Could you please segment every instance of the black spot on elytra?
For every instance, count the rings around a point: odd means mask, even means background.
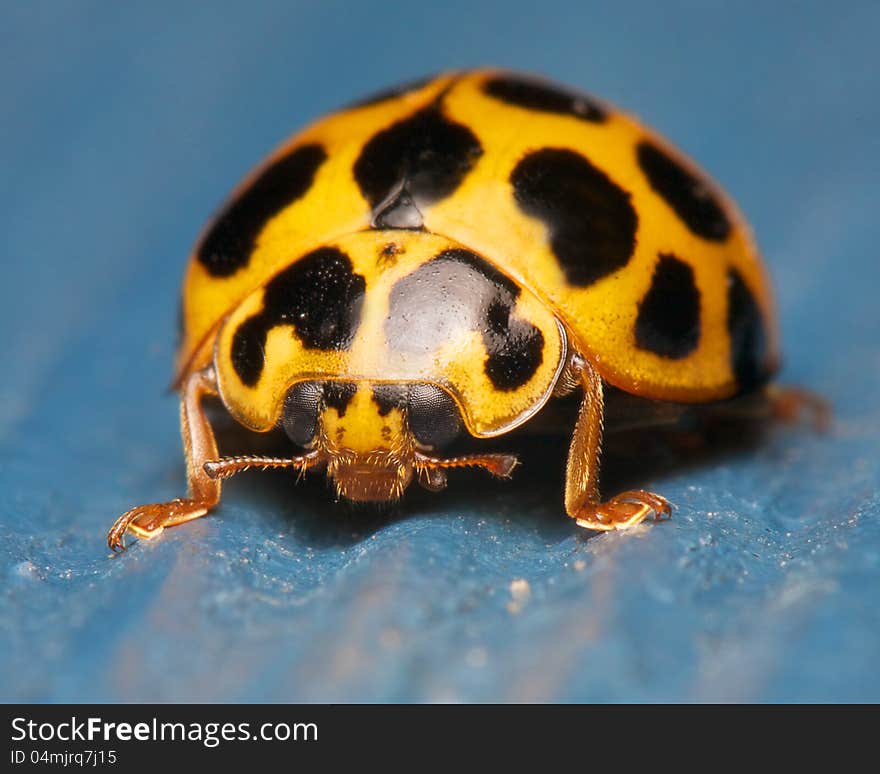
[[[725,241],[731,230],[731,225],[721,204],[713,193],[709,185],[688,171],[664,151],[648,141],[641,141],[637,147],[637,156],[639,165],[649,182],[652,189],[665,200],[692,233],[711,241]]]
[[[762,313],[755,298],[742,277],[736,269],[731,268],[728,272],[728,304],[727,323],[731,344],[731,360],[733,372],[741,391],[753,389],[766,381],[771,373],[767,363],[767,336]]]
[[[328,381],[324,384],[323,395],[323,404],[325,407],[334,408],[340,417],[344,416],[348,406],[357,391],[357,386],[354,382],[334,381]]]
[[[360,100],[348,104],[345,109],[352,109],[374,105],[418,90],[425,86],[437,77],[432,75],[405,82],[393,87],[376,92]]]
[[[353,272],[351,261],[345,253],[334,247],[322,247],[304,256],[272,279],[265,287],[262,311],[250,317],[240,324],[232,339],[231,354],[232,365],[244,385],[256,385],[264,366],[266,340],[270,329],[279,325],[291,325],[305,348],[325,350],[344,350],[349,348],[360,321],[365,282],[363,277]]]
[[[447,118],[438,102],[427,107],[379,132],[368,141],[354,165],[353,171],[356,182],[373,209],[373,225],[377,227],[398,227],[394,223],[403,223],[405,228],[421,227],[421,211],[427,206],[452,194],[472,168],[483,151],[477,138],[470,129]]]
[[[515,283],[477,255],[461,248],[442,252],[396,283],[391,291],[385,329],[389,347],[394,351],[428,355],[464,331],[480,331],[487,353],[484,370],[494,387],[502,391],[512,391],[530,381],[542,362],[544,342],[542,332],[529,322],[512,315],[520,289]]]
[[[492,78],[484,83],[483,92],[507,104],[534,110],[567,115],[591,122],[604,122],[607,117],[606,111],[594,100],[588,96],[558,85],[527,76],[509,74]]]
[[[316,173],[327,157],[326,151],[318,143],[300,147],[273,163],[218,215],[210,229],[196,249],[197,259],[213,277],[227,277],[247,265],[259,234],[269,220],[287,206],[302,198],[311,187]]]
[[[700,335],[700,293],[696,286],[692,267],[670,254],[660,254],[653,275],[651,287],[640,303],[635,329],[637,347],[664,357],[678,359],[686,357],[698,346]]]
[[[515,199],[524,212],[543,221],[549,230],[551,247],[569,283],[581,287],[587,286],[624,267],[634,251],[638,219],[629,194],[578,153],[567,149],[545,148],[527,154],[517,165],[511,175]]]

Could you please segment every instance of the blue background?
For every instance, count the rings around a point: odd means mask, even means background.
[[[7,700],[416,700],[439,701],[508,700],[880,700],[880,494],[880,313],[877,308],[880,133],[879,3],[563,2],[322,2],[307,3],[5,2],[0,13],[2,119],[0,359],[0,698]],[[825,437],[804,426],[776,427],[755,445],[722,444],[706,455],[656,451],[648,438],[607,459],[606,491],[624,484],[654,488],[676,503],[673,521],[631,532],[588,537],[564,518],[559,487],[566,440],[543,446],[510,485],[463,473],[442,496],[413,491],[400,511],[382,516],[333,506],[320,478],[294,489],[286,476],[249,474],[229,484],[217,513],[111,559],[103,538],[112,519],[134,504],[180,495],[185,484],[174,397],[164,392],[171,370],[178,285],[189,248],[206,217],[252,164],[298,125],[367,92],[427,72],[487,63],[537,71],[592,91],[641,116],[697,158],[737,199],[752,222],[776,283],[787,358],[782,380],[814,388],[833,402],[838,423]]]

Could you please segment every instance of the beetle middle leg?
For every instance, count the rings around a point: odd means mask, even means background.
[[[598,479],[604,414],[603,387],[601,377],[585,359],[575,356],[572,367],[579,375],[585,392],[570,447],[566,471],[565,500],[566,511],[580,526],[591,529],[605,531],[632,527],[652,515],[656,521],[670,516],[672,507],[664,497],[642,490],[631,490],[623,492],[603,502],[599,496]]]
[[[149,504],[135,507],[119,517],[108,532],[107,541],[110,548],[115,551],[125,550],[125,533],[131,532],[139,537],[149,539],[157,536],[167,527],[181,524],[205,515],[220,500],[221,484],[219,479],[211,478],[203,468],[206,461],[217,459],[218,451],[213,431],[203,410],[202,401],[204,397],[218,394],[213,367],[191,373],[183,385],[181,401],[181,428],[186,458],[190,493],[187,498],[177,498],[168,502]]]
[[[830,404],[821,396],[809,390],[795,386],[786,386],[771,384],[764,387],[763,394],[774,419],[789,423],[797,423],[803,418],[807,418],[818,432],[828,432],[832,425],[832,410]]]
[[[791,424],[807,421],[815,431],[822,433],[830,431],[833,423],[833,412],[831,406],[826,399],[810,390],[796,386],[771,383],[753,391],[725,401],[689,407],[691,414],[705,426],[714,421],[733,421],[753,423],[781,422]]]

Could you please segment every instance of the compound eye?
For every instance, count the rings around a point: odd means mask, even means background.
[[[318,382],[300,382],[292,387],[288,392],[283,407],[281,423],[286,433],[293,443],[302,447],[307,447],[311,445],[316,433],[319,409],[323,396],[323,385]]]
[[[409,427],[418,443],[430,449],[439,449],[453,441],[458,435],[463,425],[457,404],[445,391],[438,387],[427,384],[413,384],[409,387],[407,403],[407,414]]]

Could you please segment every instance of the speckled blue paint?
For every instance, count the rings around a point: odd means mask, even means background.
[[[637,10],[571,2],[473,4],[457,1],[436,5],[246,3],[202,10],[197,4],[19,3],[4,8],[0,204],[4,282],[0,283],[0,699],[47,701],[110,700],[880,700],[880,518],[880,368],[876,208],[880,197],[880,113],[877,3],[799,4],[798,14],[763,3],[644,3]],[[102,541],[109,522],[132,504],[180,494],[183,483],[175,401],[167,395],[178,284],[191,241],[219,198],[268,148],[305,120],[374,89],[421,73],[488,62],[542,72],[614,100],[672,136],[728,186],[752,220],[778,286],[786,356],[785,379],[819,390],[833,401],[839,418],[832,434],[818,437],[805,427],[779,427],[751,447],[729,442],[708,456],[631,445],[606,461],[606,483],[653,487],[677,504],[672,522],[589,539],[562,516],[559,487],[565,442],[534,442],[511,485],[462,473],[442,496],[415,492],[399,512],[384,515],[334,508],[319,478],[294,489],[289,476],[252,474],[229,484],[217,514],[111,559]]]

